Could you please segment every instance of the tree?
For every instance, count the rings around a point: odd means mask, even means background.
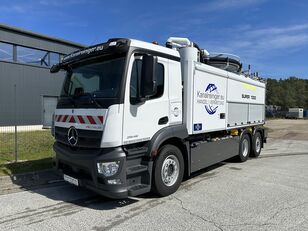
[[[268,78],[267,80],[266,103],[268,105],[275,105],[280,106],[285,110],[291,107],[300,107],[308,109],[308,80],[302,79],[295,77],[288,77],[290,78],[277,80]]]

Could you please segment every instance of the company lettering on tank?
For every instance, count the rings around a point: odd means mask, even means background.
[[[197,91],[197,103],[199,104],[203,104],[206,110],[210,115],[215,114],[218,108],[218,106],[224,105],[224,102],[225,96],[219,93],[219,92],[216,85],[211,83],[206,87],[206,88],[205,92]]]

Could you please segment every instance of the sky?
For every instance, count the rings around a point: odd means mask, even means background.
[[[118,0],[111,1],[97,0],[2,0],[0,7],[0,23],[67,40],[87,45],[92,45],[106,41],[110,38],[119,37],[133,38],[150,42],[157,41],[163,46],[168,38],[174,36],[188,38],[210,52],[216,52],[231,53],[240,56],[246,70],[249,63],[253,72],[258,71],[260,76],[274,78],[285,78],[292,76],[308,79],[308,1],[302,0],[209,0],[197,1],[193,0],[185,1],[180,0],[176,1]]]

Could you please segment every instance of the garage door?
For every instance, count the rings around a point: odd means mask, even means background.
[[[47,128],[52,126],[52,117],[56,108],[58,98],[56,97],[47,96],[43,96],[43,127]]]

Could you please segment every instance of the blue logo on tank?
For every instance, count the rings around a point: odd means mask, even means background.
[[[211,115],[215,114],[217,110],[218,106],[205,105],[205,108],[207,112]]]
[[[206,88],[205,92],[212,94],[219,94],[217,88],[218,87],[214,84],[210,83]],[[209,105],[205,105],[205,108],[207,112],[211,115],[215,114],[218,108],[218,106],[207,104]]]
[[[212,83],[208,84],[207,88],[206,88],[205,92],[209,92],[210,93],[217,90],[217,88],[215,84],[210,84]]]

